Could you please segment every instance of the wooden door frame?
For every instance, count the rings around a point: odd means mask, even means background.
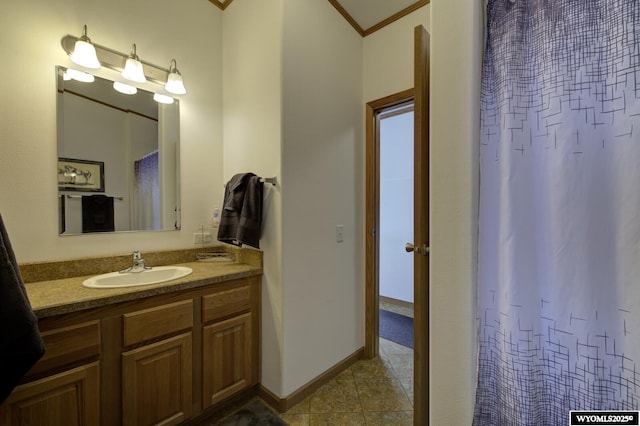
[[[430,355],[430,320],[429,316],[430,296],[429,270],[430,232],[430,187],[429,170],[430,158],[429,154],[430,146],[430,34],[420,25],[414,28],[414,87],[415,91],[414,102],[415,111],[414,118],[414,241],[415,248],[414,256],[414,425],[424,425],[429,423],[429,407],[430,385],[429,381]]]
[[[378,115],[385,110],[414,100],[414,89],[413,88],[366,103],[366,221],[366,231],[365,280],[366,284],[365,295],[365,357],[370,359],[376,357],[379,353],[379,314],[378,310],[379,304],[379,279],[378,275],[379,253],[379,236],[378,232],[380,217],[379,209],[380,195],[379,182],[380,178],[379,137]]]

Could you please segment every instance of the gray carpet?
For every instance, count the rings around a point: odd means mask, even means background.
[[[379,336],[383,338],[394,342],[409,348],[413,348],[414,329],[413,324],[413,318],[408,317],[392,312],[380,309],[379,313]]]
[[[259,400],[255,399],[244,406],[228,417],[220,421],[217,425],[218,426],[288,426],[288,424],[275,414]]]

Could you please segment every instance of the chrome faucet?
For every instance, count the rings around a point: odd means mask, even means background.
[[[141,256],[140,251],[136,250],[133,253],[133,262],[132,266],[126,269],[120,271],[120,273],[126,273],[130,272],[135,273],[143,272],[144,270],[153,269],[150,267],[145,266],[145,260]]]

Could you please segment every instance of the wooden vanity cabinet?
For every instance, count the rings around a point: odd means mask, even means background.
[[[175,425],[216,410],[215,406],[228,398],[245,391],[252,392],[260,377],[260,275],[240,279],[59,316],[42,319],[39,324],[47,354],[32,368],[23,381],[0,407],[0,422],[3,426],[43,424],[55,426],[60,425]]]
[[[0,410],[0,425],[18,425],[22,426],[33,425],[68,426],[92,425],[99,424],[100,419],[99,402],[100,397],[99,388],[99,364],[95,362],[19,386],[14,391],[8,400],[4,402]]]
[[[253,366],[256,358],[252,350],[257,346],[253,340],[255,336],[253,318],[256,314],[252,308],[252,287],[249,281],[236,283],[226,288],[217,290],[202,297],[202,314],[204,326],[202,335],[203,343],[203,409],[211,406],[242,390],[252,386],[257,383],[257,375],[253,372],[259,367]]]
[[[47,425],[58,426],[89,425],[100,424],[100,364],[98,360],[100,352],[100,322],[95,320],[52,329],[55,324],[49,321],[40,321],[41,335],[46,347],[46,353],[34,367],[25,376],[30,382],[17,386],[9,397],[0,407],[0,425]]]
[[[191,297],[180,301],[129,313],[123,314],[123,342],[125,347],[145,344],[122,353],[122,424],[126,426],[151,425],[161,424],[166,425],[178,424],[190,418],[192,413],[192,349],[193,301]],[[183,332],[170,338],[175,332]]]

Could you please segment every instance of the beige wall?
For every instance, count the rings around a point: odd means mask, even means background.
[[[358,188],[362,186],[361,125],[363,118],[361,111],[362,39],[329,3],[312,0],[268,0],[257,4],[244,0],[236,0],[223,14],[224,144],[224,174],[226,179],[239,172],[250,171],[266,176],[278,176],[278,188],[267,188],[265,208],[265,233],[260,244],[265,251],[265,276],[263,282],[263,385],[278,396],[285,397],[357,350],[362,346],[364,326],[362,263],[362,219],[355,213],[361,209]],[[337,244],[335,240],[335,225],[345,225],[345,242]]]
[[[431,373],[431,425],[471,425],[475,395],[476,359],[475,299],[477,228],[479,96],[480,84],[480,63],[483,35],[481,12],[481,2],[474,0],[433,0],[431,4],[431,143],[430,174],[431,215],[430,220],[431,239],[430,264]]]
[[[263,0],[259,2],[237,0],[223,13],[224,149],[223,171],[225,182],[236,173],[252,172],[265,177],[277,177],[278,186],[265,185],[264,222],[260,244],[263,251],[264,273],[262,285],[263,298],[262,321],[262,385],[281,396],[283,367],[283,301],[282,262],[282,174],[281,170],[282,112],[282,17],[283,0]]]
[[[362,39],[329,2],[313,0],[285,0],[283,46],[283,266],[284,370],[283,391],[286,396],[359,349],[364,342],[364,279],[363,275],[364,217],[360,194],[364,184],[364,168],[362,122]],[[344,225],[344,243],[336,242],[336,225]]]
[[[414,28],[419,25],[424,26],[429,32],[430,26],[430,14],[431,6],[427,5],[364,38],[363,85],[365,103],[409,89],[413,87]]]
[[[10,0],[4,2],[0,19],[0,53],[8,60],[6,78],[0,79],[0,91],[5,99],[0,104],[0,208],[19,262],[23,262],[125,253],[138,249],[145,250],[192,247],[192,233],[200,224],[208,222],[213,200],[222,198],[222,190],[221,11],[207,2],[188,2],[180,5],[180,13],[166,13],[176,7],[175,2],[165,0],[109,1],[64,0],[53,2],[38,0]],[[55,65],[72,65],[60,42],[65,34],[80,35],[84,24],[88,25],[89,34],[93,42],[127,53],[135,41],[141,59],[167,68],[170,60],[176,58],[189,92],[181,102],[183,232],[126,233],[103,235],[58,236],[58,225],[56,167],[56,106]],[[110,70],[101,70],[99,74],[106,77],[113,76]]]

